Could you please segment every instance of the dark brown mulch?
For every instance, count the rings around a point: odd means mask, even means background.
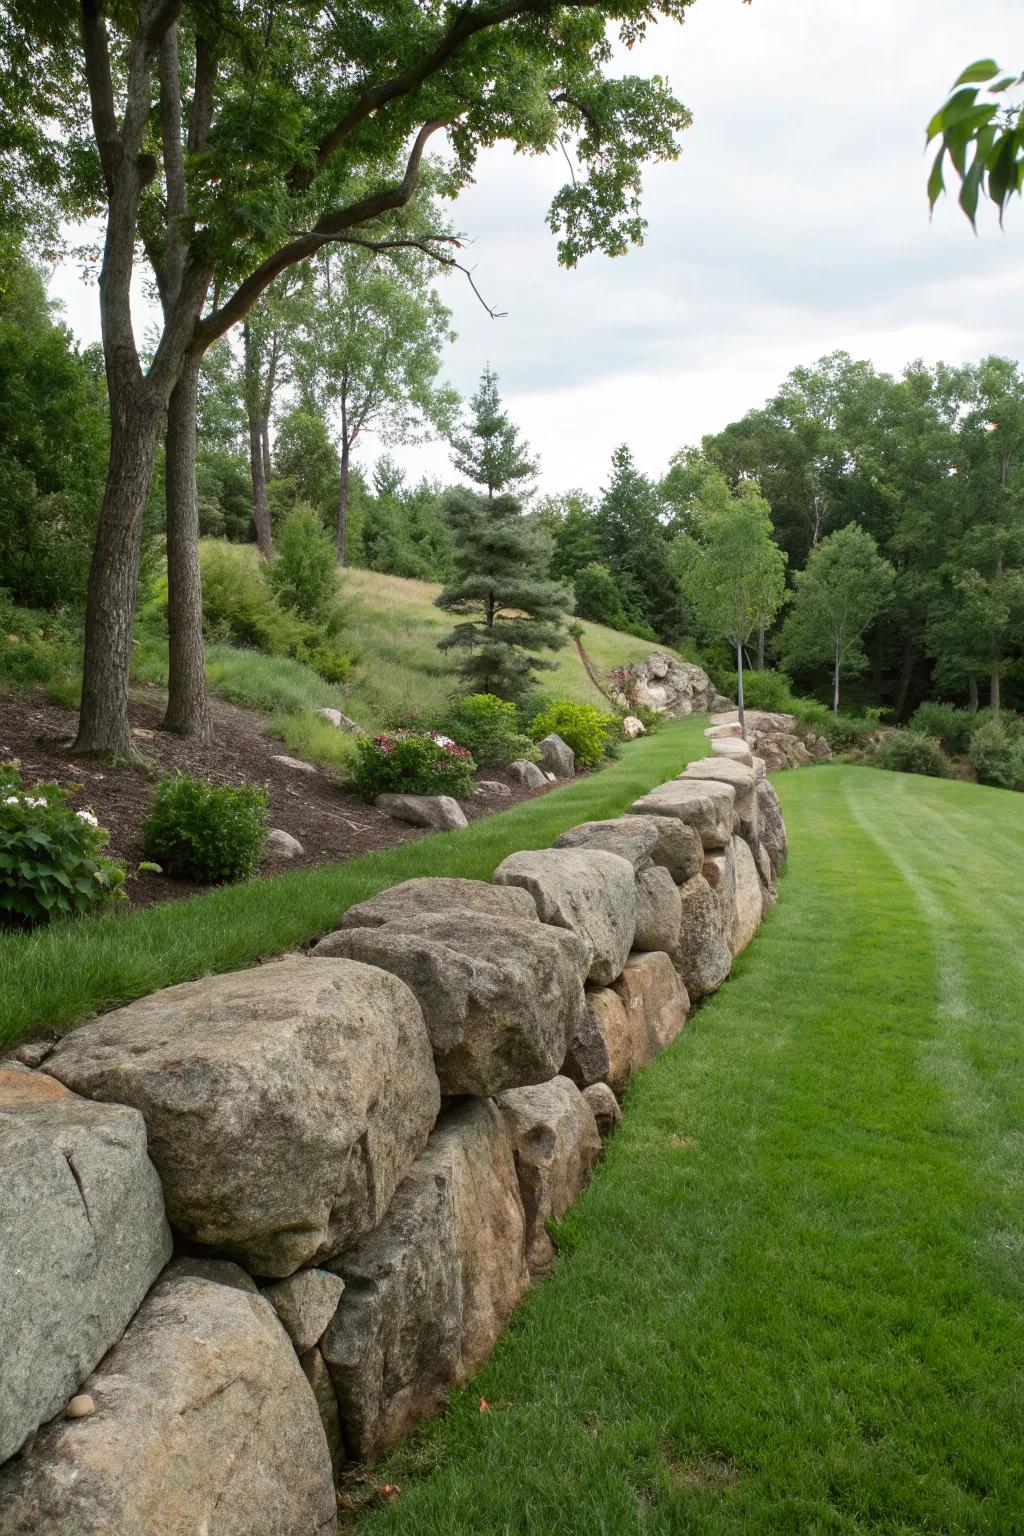
[[[119,767],[67,756],[76,725],[75,713],[48,703],[40,695],[0,690],[0,759],[19,758],[26,785],[55,781],[72,792],[73,804],[91,809],[110,833],[109,852],[129,864],[129,887],[132,909],[190,895],[207,888],[186,880],[136,871],[144,856],[140,831],[151,809],[156,781],[161,772],[178,769],[223,784],[259,783],[269,788],[271,825],[289,833],[303,843],[304,856],[291,860],[267,860],[265,874],[341,861],[418,839],[425,832],[391,818],[342,787],[338,774],[321,766],[312,774],[272,761],[276,754],[291,755],[279,740],[268,733],[261,716],[218,699],[211,699],[214,727],[210,742],[202,745],[159,730],[165,700],[158,690],[137,692],[131,700],[131,719],[138,748],[146,765]],[[478,777],[509,784],[511,797],[462,801],[467,818],[474,821],[547,791],[527,791],[514,784],[502,770],[486,769]]]

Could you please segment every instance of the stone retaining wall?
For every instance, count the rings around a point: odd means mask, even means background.
[[[304,1536],[335,1529],[335,1479],[344,1461],[382,1456],[484,1362],[532,1280],[549,1272],[556,1256],[546,1225],[566,1212],[588,1180],[629,1078],[681,1033],[692,1003],[719,987],[776,897],[775,876],[786,856],[785,822],[762,760],[743,753],[707,758],[638,800],[622,818],[573,827],[549,849],[513,854],[485,881],[413,879],[350,909],[310,953],[168,989],[87,1023],[45,1052],[28,1046],[0,1065],[0,1470],[0,1536],[194,1536]]]

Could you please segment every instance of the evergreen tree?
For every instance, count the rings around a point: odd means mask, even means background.
[[[671,643],[683,637],[685,614],[680,589],[670,573],[667,544],[668,533],[661,500],[655,484],[637,468],[628,447],[623,444],[612,456],[612,478],[604,492],[596,514],[600,561],[611,570],[630,620],[648,627],[663,643]]]
[[[472,418],[466,433],[453,441],[455,467],[460,474],[486,488],[489,499],[504,491],[514,490],[535,477],[538,466],[504,409],[499,395],[497,375],[488,365],[482,375],[480,385],[471,402]]]
[[[551,548],[540,529],[523,516],[520,502],[511,494],[485,496],[463,489],[450,490],[446,499],[447,518],[456,542],[454,579],[445,586],[437,600],[438,606],[462,619],[439,643],[440,650],[461,652],[459,672],[468,692],[490,692],[504,699],[517,700],[535,684],[539,670],[550,669],[555,663],[540,657],[538,652],[558,649],[566,643],[564,621],[573,604],[569,591],[546,577]]]

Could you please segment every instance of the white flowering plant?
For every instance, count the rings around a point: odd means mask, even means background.
[[[103,855],[109,836],[89,809],[72,809],[65,791],[53,783],[24,788],[18,763],[0,763],[0,927],[30,927],[56,918],[82,914],[124,898],[124,864]]]

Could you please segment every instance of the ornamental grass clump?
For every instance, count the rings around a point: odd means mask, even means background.
[[[53,782],[26,791],[17,765],[4,764],[0,766],[0,927],[30,927],[56,918],[84,914],[123,897],[124,865],[103,855],[109,836],[89,809],[71,809],[65,792]]]
[[[373,801],[381,793],[442,794],[464,799],[472,793],[472,777],[476,767],[472,753],[441,733],[397,730],[370,738],[360,738],[356,744],[351,780],[354,788],[366,801]]]
[[[268,794],[265,788],[253,785],[219,786],[197,777],[175,774],[163,776],[158,785],[153,810],[142,831],[146,857],[160,866],[161,871],[207,883],[244,878],[254,873],[260,862],[268,828]]]

